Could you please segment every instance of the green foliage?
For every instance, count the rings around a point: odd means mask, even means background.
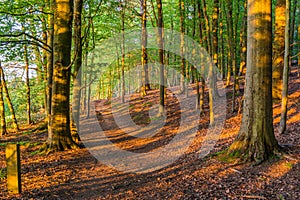
[[[26,94],[26,86],[24,81],[18,78],[17,80],[9,82],[8,85],[8,89],[12,97],[12,103],[14,107],[18,121],[22,123],[26,121]],[[31,109],[33,121],[37,121],[42,119],[44,116],[43,109],[44,97],[45,99],[44,90],[44,84],[39,84],[37,83],[35,77],[30,80],[31,91],[30,97],[31,95]],[[10,113],[6,102],[5,107],[5,109],[7,118],[7,122],[9,125],[12,121],[12,117]]]

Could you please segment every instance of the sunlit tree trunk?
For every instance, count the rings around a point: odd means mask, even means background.
[[[71,56],[72,25],[73,11],[73,1],[69,0],[54,0],[54,61],[52,93],[51,120],[51,132],[49,133],[47,142],[49,151],[53,151],[69,149],[78,147],[71,137],[70,126],[70,84],[71,68],[70,64]]]
[[[241,39],[240,42],[241,49],[240,54],[240,64],[239,73],[238,75],[241,80],[243,73],[246,66],[246,59],[247,41],[247,37],[246,33],[247,29],[247,13],[245,12],[245,13],[242,20],[242,30],[240,34]],[[247,2],[245,1],[244,6],[245,11],[247,9]],[[239,82],[240,84],[240,81]]]
[[[3,85],[2,76],[0,76],[0,137],[2,137],[2,136],[7,134],[6,126],[5,113],[4,105],[3,94]],[[0,65],[1,67],[1,63],[0,61]]]
[[[290,28],[288,25],[286,26],[285,27],[285,45],[284,60],[283,77],[282,96],[281,114],[280,125],[280,133],[284,133],[286,129],[287,112],[288,100],[288,88],[289,70],[290,50]],[[285,12],[286,18],[286,24],[288,24],[289,24],[290,20],[290,0],[286,0],[286,14]]]
[[[214,0],[214,5],[213,14],[212,19],[213,17],[212,24],[212,50],[213,60],[215,65],[218,66],[218,49],[219,45],[218,36],[218,29],[219,11],[219,0]]]
[[[273,98],[277,99],[281,99],[282,89],[282,78],[283,74],[284,58],[284,32],[286,23],[285,16],[285,12],[286,0],[277,0],[275,11],[275,25],[274,40],[273,57],[272,88],[272,94]]]
[[[74,0],[74,52],[75,60],[74,64],[73,77],[73,87],[72,112],[73,114],[72,127],[74,127],[73,122],[75,122],[75,125],[77,129],[72,129],[72,136],[74,140],[74,141],[78,142],[80,140],[79,137],[78,132],[80,125],[79,121],[80,117],[80,111],[81,89],[81,85],[82,77],[81,79],[82,65],[82,45],[81,26],[82,22],[81,17],[82,14],[83,0]]]
[[[6,83],[5,78],[4,72],[0,61],[0,77],[2,81],[2,89],[5,94],[6,98],[6,101],[9,108],[10,112],[12,116],[12,118],[13,128],[14,128],[16,132],[17,130],[18,132],[19,128],[16,117],[14,108],[12,104],[10,96],[8,90]]]
[[[264,161],[278,151],[278,145],[274,133],[273,127],[272,96],[272,33],[271,0],[248,0],[248,17],[247,38],[248,42],[247,47],[247,66],[246,79],[245,98],[243,110],[243,117],[241,127],[237,137],[229,149],[229,153],[237,156],[249,161],[254,161],[257,163]]]

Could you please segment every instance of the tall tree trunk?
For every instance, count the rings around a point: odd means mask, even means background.
[[[228,0],[226,1],[227,13],[227,25],[228,35],[229,53],[229,67],[232,67],[233,76],[234,82],[233,82],[232,101],[232,112],[234,112],[235,108],[235,104],[236,86],[236,81],[237,77],[236,72],[236,68],[235,49],[235,40],[233,22],[233,2]],[[229,87],[230,81],[229,75],[227,82],[227,83]]]
[[[146,91],[149,90],[150,90],[149,75],[148,70],[148,64],[147,45],[147,0],[141,0],[141,6],[142,24],[142,54],[141,58],[142,68],[142,79],[141,96],[145,96],[147,94]]]
[[[30,90],[30,86],[29,69],[29,65],[28,52],[27,47],[28,46],[24,45],[24,54],[25,68],[25,72],[26,78],[25,82],[26,88],[26,103],[27,119],[27,124],[31,124],[31,108],[30,110],[31,105]]]
[[[218,40],[218,29],[219,11],[219,0],[214,0],[214,5],[212,25],[212,55],[214,63],[218,68],[218,49],[219,45]]]
[[[82,22],[81,17],[82,14],[83,0],[74,0],[74,54],[75,58],[73,76],[73,99],[72,106],[73,120],[71,121],[72,125],[74,128],[73,121],[75,122],[76,129],[72,129],[72,133],[71,133],[74,141],[78,142],[80,139],[78,133],[80,125],[80,111],[81,89],[81,85],[82,77],[81,79],[82,71],[82,45],[81,26]]]
[[[241,80],[243,73],[246,66],[246,61],[247,43],[247,37],[246,33],[247,29],[247,12],[245,12],[243,16],[242,26],[242,30],[240,34],[240,39],[241,37],[240,44],[241,48],[240,57],[241,58],[240,63],[239,73],[238,75]],[[245,11],[247,8],[247,2],[245,1],[244,6]]]
[[[122,55],[121,60],[121,73],[122,77],[121,82],[122,89],[121,98],[122,103],[126,102],[125,101],[125,12],[126,4],[124,6],[122,3],[122,15],[121,13],[122,21],[122,35],[121,52]],[[126,1],[124,2],[126,3]]]
[[[185,45],[184,41],[185,29],[185,20],[184,22],[185,16],[185,5],[183,0],[179,0],[179,4],[180,20],[180,47],[181,65],[180,83],[180,93],[184,93],[186,89],[185,76],[185,64],[186,64],[184,55],[185,53],[185,48],[184,50]]]
[[[47,45],[51,47],[52,47],[52,51],[47,53],[47,57],[46,76],[46,102],[46,118],[48,130],[48,138],[52,132],[51,121],[51,116],[52,94],[53,74],[53,59],[54,53],[53,55],[54,48],[53,50],[54,34],[54,22],[53,15],[48,15],[48,28],[49,26],[47,33]],[[54,4],[53,0],[49,0],[50,5],[50,9],[51,11],[55,10],[53,8]]]
[[[0,61],[0,76],[2,79],[2,89],[6,96],[7,103],[11,114],[12,115],[12,119],[13,127],[15,130],[15,131],[19,131],[19,127],[17,121],[14,108],[12,104],[10,96],[8,90],[6,83],[5,78],[4,72]]]
[[[285,48],[284,59],[283,78],[282,97],[281,113],[280,126],[280,132],[281,134],[285,132],[286,128],[287,113],[288,99],[288,88],[289,70],[290,50],[290,28],[288,24],[289,24],[290,20],[290,0],[286,0],[286,11],[285,13],[286,17],[286,22],[287,26],[285,26]]]
[[[277,99],[281,99],[282,89],[282,78],[283,74],[284,56],[284,33],[286,22],[285,18],[285,14],[286,0],[277,0],[275,11],[275,24],[274,43],[273,54],[274,58],[273,58],[272,89],[272,94],[273,98]]]
[[[272,95],[272,22],[271,9],[272,5],[271,0],[248,0],[248,17],[247,38],[248,42],[247,47],[247,64],[246,81],[245,98],[243,112],[243,117],[241,127],[237,137],[229,149],[229,153],[244,158],[245,160],[252,161],[259,163],[265,160],[278,151],[278,145],[275,137],[273,128]]]
[[[157,10],[158,16],[157,25],[158,29],[157,33],[158,48],[159,46],[158,52],[159,56],[160,68],[160,73],[159,71],[160,77],[160,87],[159,85],[160,94],[159,109],[158,116],[163,116],[164,114],[164,105],[165,107],[164,99],[165,95],[164,94],[164,78],[165,80],[164,73],[164,53],[163,49],[164,45],[163,24],[163,15],[162,2],[161,0],[157,0]]]
[[[3,85],[2,76],[0,76],[0,137],[2,137],[2,136],[7,134],[6,126],[5,113],[4,105],[3,94]],[[1,63],[0,61],[0,65],[1,67]]]
[[[51,132],[49,133],[47,142],[49,151],[53,151],[69,149],[78,147],[71,137],[70,126],[70,84],[71,68],[70,64],[71,56],[72,25],[73,11],[73,1],[69,0],[54,0],[54,62],[53,79],[51,115]]]

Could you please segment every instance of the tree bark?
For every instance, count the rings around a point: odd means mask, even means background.
[[[185,29],[185,5],[183,0],[179,0],[179,4],[180,20],[180,47],[181,65],[180,82],[180,93],[184,93],[186,89],[185,74],[186,74],[185,71],[186,66],[184,65],[186,64],[184,55],[185,53],[185,45],[184,41]]]
[[[259,163],[265,160],[278,151],[278,144],[275,138],[273,127],[272,94],[272,33],[271,0],[248,0],[248,9],[247,46],[247,66],[246,79],[245,98],[243,112],[243,117],[241,127],[237,137],[230,147],[228,152],[233,155],[240,157],[248,161],[253,161]]]
[[[82,14],[83,0],[74,0],[74,52],[75,60],[74,64],[73,77],[73,93],[72,106],[73,120],[71,121],[72,125],[72,127],[74,127],[73,122],[75,122],[76,129],[72,129],[72,133],[71,133],[74,141],[77,142],[80,140],[78,133],[80,126],[80,111],[81,89],[81,84],[82,80],[81,76],[82,68],[82,45],[81,26],[82,22],[81,17]]]
[[[149,77],[148,68],[148,64],[147,45],[147,0],[141,0],[141,6],[142,24],[142,54],[141,58],[142,68],[142,79],[141,96],[145,96],[147,94],[146,91],[149,90],[150,90]]]
[[[282,79],[283,75],[284,59],[284,48],[285,50],[284,43],[284,34],[286,22],[285,17],[285,10],[286,4],[285,0],[277,0],[275,11],[275,23],[274,44],[273,53],[274,59],[273,57],[272,88],[272,95],[274,99],[281,99],[282,89]]]
[[[26,88],[26,103],[27,119],[27,124],[31,124],[32,120],[31,122],[31,104],[30,91],[30,87],[29,70],[29,63],[27,47],[28,46],[24,45],[24,54],[25,68],[25,72],[26,78],[25,82]]]
[[[51,111],[52,93],[53,73],[53,54],[54,48],[53,50],[54,34],[54,22],[53,15],[48,15],[48,28],[49,26],[47,33],[47,45],[51,47],[52,47],[52,51],[47,53],[47,57],[46,76],[46,117],[48,133],[48,138],[52,132],[51,121]],[[49,0],[50,8],[51,11],[54,12],[53,5],[54,4],[53,0]]]
[[[283,134],[286,130],[287,111],[288,101],[288,87],[289,71],[290,51],[290,28],[289,26],[285,26],[285,47],[284,60],[283,77],[282,96],[281,112],[280,127],[280,133]],[[286,19],[286,24],[289,24],[290,20],[290,0],[286,0],[286,13],[285,11]]]
[[[76,143],[72,140],[70,129],[70,84],[71,68],[70,64],[71,52],[72,28],[73,8],[73,1],[69,0],[55,0],[54,3],[54,62],[53,79],[51,114],[51,132],[49,133],[47,142],[49,151],[53,151],[64,150],[78,147]]]
[[[161,0],[157,0],[157,10],[158,16],[157,25],[158,29],[157,34],[158,32],[157,37],[159,49],[158,50],[160,66],[160,87],[159,85],[160,94],[159,109],[158,116],[163,116],[164,114],[164,105],[165,107],[164,99],[165,95],[164,94],[165,90],[164,89],[164,78],[165,80],[164,73],[164,53],[163,48],[164,44],[163,27],[163,15],[162,2]]]
[[[4,105],[3,94],[3,85],[2,76],[0,76],[0,137],[1,137],[7,134],[6,126],[5,113]],[[1,63],[0,61],[0,65],[1,67]]]

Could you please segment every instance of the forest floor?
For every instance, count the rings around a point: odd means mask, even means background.
[[[285,156],[272,158],[255,167],[251,164],[237,164],[217,153],[227,148],[237,135],[241,121],[241,114],[231,112],[230,87],[227,94],[228,100],[226,119],[222,132],[214,148],[206,158],[198,158],[198,152],[208,127],[209,116],[207,104],[204,108],[205,112],[200,121],[199,131],[187,151],[177,160],[169,165],[151,172],[141,173],[122,172],[101,163],[85,148],[55,153],[48,155],[41,155],[37,152],[47,137],[46,130],[36,129],[40,124],[26,127],[19,133],[11,133],[6,137],[0,138],[0,199],[132,199],[288,199],[295,200],[300,198],[300,80],[296,75],[295,68],[291,73],[289,93],[290,100],[289,104],[287,132],[283,135],[278,134],[280,115],[280,101],[274,102],[274,128],[276,137],[280,145],[284,147]],[[116,146],[136,153],[147,152],[170,142],[175,135],[179,125],[180,117],[178,100],[170,95],[167,99],[170,108],[167,112],[166,125],[154,136],[150,138],[136,138],[123,133],[117,126],[112,115],[108,102],[98,101],[95,108],[102,114],[98,115],[100,123],[106,134]],[[12,195],[7,193],[5,174],[5,146],[7,142],[19,143],[21,147],[21,155],[22,195]],[[136,95],[132,95],[129,107],[132,119],[138,124],[142,126],[149,124],[148,108],[158,102],[158,91],[151,91],[144,101]]]

